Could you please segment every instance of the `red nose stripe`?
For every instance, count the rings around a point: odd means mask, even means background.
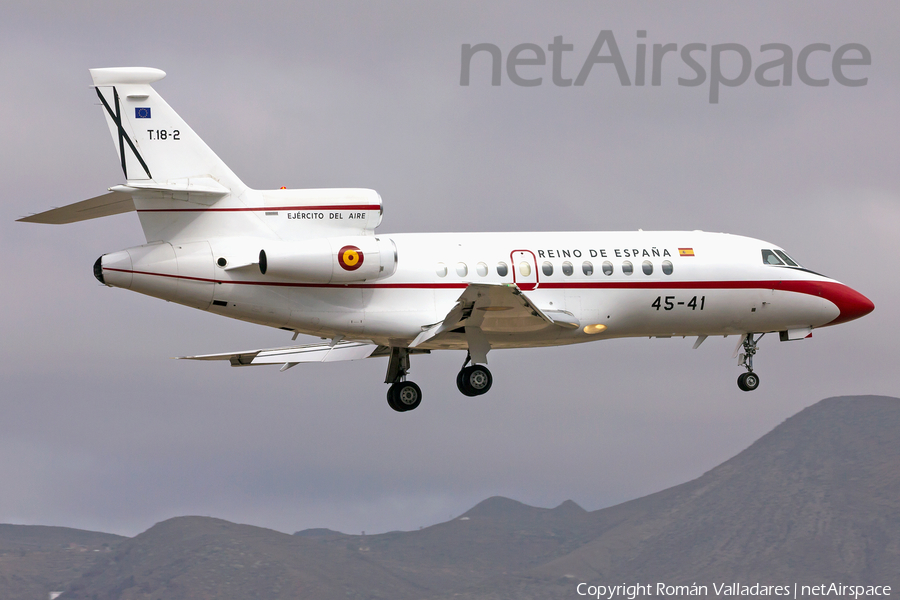
[[[840,312],[839,316],[832,321],[826,324],[826,326],[839,324],[859,318],[873,311],[874,309],[874,303],[862,294],[847,286],[842,284],[825,285],[821,291],[821,296],[835,304],[838,308]]]

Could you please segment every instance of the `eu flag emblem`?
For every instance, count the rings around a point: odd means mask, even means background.
[[[144,118],[151,118],[151,111],[150,107],[135,107],[135,118],[139,119]]]

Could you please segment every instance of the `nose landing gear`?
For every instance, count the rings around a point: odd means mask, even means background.
[[[750,372],[740,374],[737,381],[738,387],[743,391],[753,391],[759,386],[759,378],[757,374]]]
[[[759,386],[760,380],[759,376],[753,372],[753,357],[757,351],[757,343],[766,334],[761,334],[758,338],[754,340],[754,333],[748,333],[743,339],[742,344],[744,352],[739,355],[738,365],[746,368],[747,372],[740,375],[737,380],[738,387],[743,391],[753,391]]]

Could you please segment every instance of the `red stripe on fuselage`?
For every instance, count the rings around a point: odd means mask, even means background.
[[[323,205],[319,206],[292,206],[270,207],[237,207],[213,208],[209,207],[199,208],[165,209],[137,209],[139,213],[145,212],[149,213],[156,212],[267,212],[290,211],[312,211],[316,210],[323,211],[327,210],[331,211],[350,210],[379,210],[382,208],[378,205]]]
[[[240,280],[221,280],[162,273],[147,272],[103,267],[103,270],[125,273],[163,277],[218,284],[226,284],[260,286],[311,288],[359,288],[414,289],[463,289],[467,287],[468,283],[437,283],[433,284],[423,283],[371,284],[349,283],[345,284],[335,283],[313,283],[279,282],[248,281]]]
[[[791,292],[821,297],[836,305],[840,312],[838,317],[825,325],[833,325],[856,319],[874,310],[874,304],[866,297],[845,285],[834,281],[790,280],[738,280],[734,281],[654,281],[542,282],[537,289],[766,289]],[[366,289],[466,289],[468,282],[425,283],[313,283],[224,280],[120,269],[104,267],[104,270],[141,275],[156,276],[218,284],[329,289],[353,288]]]

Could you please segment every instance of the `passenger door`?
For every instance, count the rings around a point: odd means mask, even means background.
[[[510,258],[512,265],[513,282],[523,291],[530,291],[535,289],[539,286],[538,272],[535,254],[529,250],[515,250],[511,252]]]

